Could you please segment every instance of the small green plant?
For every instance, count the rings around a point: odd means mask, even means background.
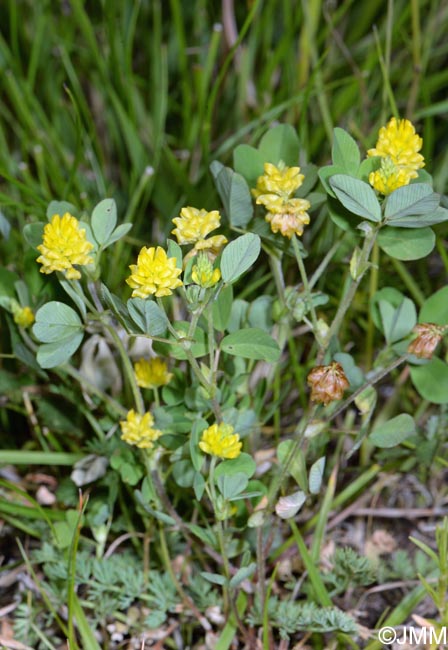
[[[415,544],[434,562],[436,568],[435,585],[429,580],[419,573],[419,577],[424,587],[427,594],[429,595],[437,609],[439,617],[437,621],[430,619],[430,623],[435,626],[438,631],[448,626],[448,611],[446,597],[448,586],[448,518],[445,517],[442,524],[436,527],[435,535],[436,551],[420,540],[415,538],[411,537],[411,541]]]

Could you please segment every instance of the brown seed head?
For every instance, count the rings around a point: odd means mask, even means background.
[[[432,358],[434,352],[442,338],[446,329],[445,327],[432,323],[424,323],[415,325],[414,332],[418,335],[409,345],[407,350],[409,354],[412,354],[419,358],[428,359]]]
[[[311,387],[311,400],[326,405],[333,401],[340,400],[343,396],[344,392],[349,388],[349,382],[341,365],[337,362],[333,362],[329,365],[325,366],[317,366],[308,374],[307,382]]]

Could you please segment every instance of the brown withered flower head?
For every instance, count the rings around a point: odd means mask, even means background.
[[[446,330],[446,327],[431,323],[422,323],[416,325],[413,331],[418,335],[409,345],[407,350],[409,354],[412,354],[419,358],[428,359],[432,358],[434,352],[442,338]]]
[[[337,362],[333,362],[326,366],[320,365],[315,367],[309,374],[307,378],[308,385],[311,386],[311,400],[326,405],[333,401],[340,400],[343,396],[344,392],[349,388],[349,382],[341,365]]]

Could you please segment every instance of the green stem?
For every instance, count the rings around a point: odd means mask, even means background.
[[[214,384],[214,375],[213,371],[215,355],[215,341],[213,321],[212,310],[208,308],[207,312],[208,332],[208,342],[209,358],[209,362],[212,379],[212,383]],[[214,386],[215,390],[216,393],[216,386]]]
[[[73,280],[71,285],[74,290],[84,303],[88,309],[95,313],[98,311],[95,306],[89,299],[85,294],[79,280]]]
[[[309,280],[309,289],[311,290],[320,278],[326,269],[335,254],[345,239],[345,234],[341,239],[334,243],[333,245],[326,254],[321,262]]]
[[[375,329],[375,325],[373,320],[371,307],[373,303],[373,299],[378,287],[378,277],[379,255],[379,248],[377,243],[374,244],[372,256],[372,270],[370,275],[369,290],[369,298],[368,321],[366,341],[366,367],[369,368],[372,366],[373,356],[373,349]]]
[[[265,559],[264,555],[263,534],[264,527],[260,525],[257,529],[257,550],[256,555],[257,563],[258,585],[258,592],[260,599],[260,608],[263,612],[265,607],[266,593],[266,588]]]
[[[210,463],[208,484],[209,488],[209,496],[212,502],[215,515],[216,525],[220,550],[223,562],[224,573],[226,578],[226,583],[222,585],[223,597],[224,612],[228,612],[230,602],[229,595],[229,588],[228,584],[230,580],[230,566],[226,550],[225,539],[222,521],[217,515],[217,508],[216,506],[217,500],[214,476],[214,472],[217,460],[216,456],[213,456]]]
[[[88,494],[84,498],[80,492],[79,503],[79,511],[76,526],[71,542],[69,552],[68,576],[67,585],[67,596],[68,618],[68,640],[71,649],[77,650],[78,646],[74,630],[74,612],[76,595],[75,590],[76,559],[83,517],[88,501]]]
[[[106,393],[90,382],[76,369],[70,365],[66,364],[60,369],[56,369],[52,370],[61,376],[65,373],[78,381],[85,391],[97,396],[105,403],[116,413],[121,416],[126,414],[126,411],[121,404]]]
[[[196,329],[199,320],[203,312],[203,309],[198,309],[193,315],[192,319],[190,322],[187,338],[192,339],[193,339]]]
[[[162,522],[159,522],[159,526],[160,552],[163,564],[173,583],[187,611],[191,610],[205,630],[210,630],[210,625],[206,619],[202,615],[199,611],[190,597],[186,593],[174,572],[171,559],[169,553],[168,547]]]
[[[310,310],[313,327],[313,331],[320,348],[318,330],[318,323],[316,313],[312,299],[310,288],[306,271],[303,261],[300,249],[296,235],[293,235],[292,240],[293,247],[304,289],[307,308]]]
[[[326,338],[326,345],[320,349],[317,359],[317,365],[321,364],[325,353],[333,337],[337,336],[343,320],[352,302],[361,281],[368,267],[368,261],[373,247],[375,243],[379,226],[366,233],[362,250],[361,251],[358,264],[359,272],[355,280],[350,275],[350,283],[348,288],[341,300],[337,311]]]
[[[267,251],[269,255],[269,261],[277,292],[281,307],[281,318],[279,319],[278,326],[277,342],[281,350],[284,348],[289,338],[290,327],[289,324],[289,314],[286,307],[285,292],[285,282],[282,269],[281,260],[269,251]]]
[[[177,343],[181,346],[185,354],[193,372],[198,380],[207,391],[212,399],[214,396],[214,388],[206,378],[202,372],[199,365],[188,347],[191,341],[182,339],[179,334],[167,319],[168,329]],[[166,315],[166,311],[163,302],[157,297],[157,302],[159,306]]]
[[[419,307],[421,307],[425,301],[425,297],[423,293],[418,285],[415,281],[413,276],[410,274],[405,265],[399,260],[391,258],[392,264],[408,290]]]
[[[327,421],[331,421],[347,408],[352,403],[353,403],[358,396],[369,387],[374,385],[407,360],[409,356],[407,353],[397,359],[388,366],[376,374],[347,398],[337,409],[337,410],[330,415]]]
[[[313,405],[308,414],[300,421],[295,433],[295,437],[294,442],[283,464],[282,464],[271,485],[268,494],[268,502],[266,510],[269,514],[272,510],[277,497],[278,493],[285,478],[292,462],[304,442],[306,429],[309,423],[313,418],[317,409],[317,405]]]
[[[284,278],[281,264],[281,260],[277,256],[273,254],[268,251],[269,255],[269,259],[272,273],[276,287],[279,298],[283,307],[285,303],[285,282]]]
[[[142,415],[145,413],[145,408],[140,389],[137,382],[132,364],[120,338],[113,327],[107,324],[105,326],[116,346],[119,352],[122,362],[124,371],[132,391],[136,408],[139,414]]]

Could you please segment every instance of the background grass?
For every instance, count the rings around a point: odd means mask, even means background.
[[[228,160],[233,146],[243,141],[254,142],[273,120],[292,123],[299,131],[304,158],[320,164],[328,160],[332,125],[344,126],[366,145],[365,138],[397,108],[400,115],[417,121],[425,144],[424,154],[435,173],[436,189],[443,190],[448,174],[447,102],[445,91],[448,81],[447,4],[430,0],[374,0],[364,5],[349,0],[339,3],[294,0],[212,1],[110,0],[106,2],[9,0],[0,4],[0,74],[0,196],[3,212],[15,228],[34,218],[41,218],[46,203],[53,198],[67,199],[88,209],[104,196],[115,196],[123,218],[137,220],[132,236],[146,239],[157,235],[158,220],[163,231],[182,204],[210,206],[216,201],[207,167],[212,159]]]

